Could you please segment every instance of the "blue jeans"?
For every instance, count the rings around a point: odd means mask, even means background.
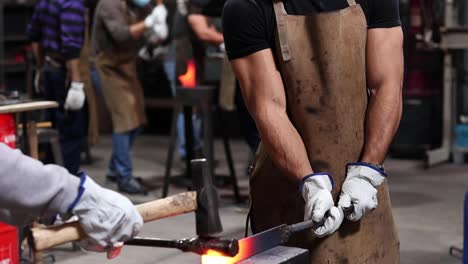
[[[178,148],[179,155],[182,159],[186,157],[185,132],[185,122],[183,113],[180,113],[177,118],[177,133],[179,145]],[[193,132],[193,150],[200,150],[202,147],[200,138],[202,125],[202,120],[200,114],[196,113],[195,112],[192,116]]]
[[[133,177],[132,168],[132,163],[130,153],[132,147],[134,143],[135,139],[141,132],[141,128],[137,128],[128,132],[120,133],[112,133],[112,155],[110,161],[107,175],[113,177]]]
[[[183,113],[180,113],[177,118],[176,132],[178,140],[178,153],[181,158],[186,158],[185,133],[185,129],[184,118]],[[168,58],[164,64],[165,71],[170,82],[173,95],[175,97],[176,89],[176,73],[175,56],[172,51],[171,51],[167,57]],[[192,117],[193,123],[193,129],[194,139],[193,146],[194,150],[201,149],[201,136],[202,120],[199,114],[195,113]]]

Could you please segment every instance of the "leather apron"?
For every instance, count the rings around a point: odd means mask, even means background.
[[[329,172],[333,176],[335,184],[332,193],[336,203],[346,176],[346,164],[360,159],[364,143],[364,130],[367,101],[365,56],[367,25],[363,10],[352,0],[348,0],[350,7],[342,10],[305,16],[297,16],[287,15],[282,0],[275,1],[274,5],[277,27],[276,37],[277,47],[276,51],[278,67],[282,77],[287,97],[287,108],[289,117],[301,136],[307,150],[309,160],[315,172]],[[354,263],[359,264],[370,263],[374,264],[399,263],[399,244],[392,214],[387,182],[378,187],[378,207],[356,224],[345,219],[339,230],[332,235],[321,239],[314,236],[313,232],[305,232],[292,237],[289,245],[310,249],[310,263]],[[291,224],[303,221],[305,203],[298,189],[298,182],[293,182],[276,167],[264,147],[260,145],[250,178],[251,194],[251,218],[254,232],[259,232],[284,223]]]
[[[95,64],[99,74],[105,101],[111,115],[114,133],[124,133],[140,127],[146,123],[146,118],[145,111],[143,90],[137,75],[136,64],[136,50],[127,46],[114,50],[106,50],[96,55]],[[138,22],[131,16],[127,6],[125,15],[129,25]]]

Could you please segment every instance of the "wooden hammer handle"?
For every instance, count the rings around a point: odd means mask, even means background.
[[[178,215],[195,211],[197,208],[197,192],[185,192],[173,196],[138,205],[136,207],[142,217],[144,222],[148,222],[172,216]],[[45,228],[31,228],[31,238],[35,251],[41,251],[66,243],[82,239],[86,237],[86,234],[83,230],[78,222],[73,222],[62,225]]]

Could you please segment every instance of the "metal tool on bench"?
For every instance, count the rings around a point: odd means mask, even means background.
[[[178,249],[184,252],[190,252],[201,255],[206,254],[210,250],[214,250],[220,253],[225,256],[234,257],[238,253],[239,249],[238,244],[238,240],[234,239],[201,238],[197,238],[174,240],[167,240],[156,238],[136,238],[126,242],[125,245],[138,246],[156,247],[165,248],[173,248]]]
[[[207,167],[205,159],[191,161],[197,171],[194,186],[197,191],[183,193],[150,202],[136,206],[144,221],[147,222],[195,211],[197,227],[197,235],[201,238],[209,240],[215,235],[223,231],[218,211],[218,196],[216,188],[212,184],[212,178]],[[29,241],[35,251],[42,251],[65,243],[83,239],[86,235],[77,221],[63,225],[45,228],[32,228]],[[198,247],[219,245],[215,243],[201,242],[197,244],[194,241],[192,246],[198,245]],[[235,249],[236,241],[232,240],[232,245],[228,246],[227,252],[231,252]]]
[[[311,220],[289,225],[284,224],[246,238],[239,240],[239,253],[235,256],[231,258],[224,256],[222,256],[216,252],[211,251],[202,257],[202,264],[215,263],[220,264],[237,263],[271,250],[275,251],[274,255],[278,255],[278,250],[282,251],[283,250],[294,257],[298,257],[303,258],[303,251],[295,251],[290,254],[291,248],[287,247],[276,247],[283,245],[288,242],[290,238],[293,234],[321,226],[325,223],[325,217],[321,222],[317,223]],[[352,213],[355,207],[351,205],[351,207],[343,209],[345,215]],[[271,261],[271,256],[267,254]],[[254,263],[249,261],[245,263]]]

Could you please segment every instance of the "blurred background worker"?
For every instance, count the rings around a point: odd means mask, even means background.
[[[85,7],[83,1],[65,0],[41,0],[37,4],[30,24],[28,28],[28,36],[32,44],[32,48],[39,73],[43,68],[44,92],[46,99],[59,102],[59,108],[49,111],[49,117],[59,132],[65,167],[73,174],[77,174],[80,166],[80,151],[86,135],[87,127],[87,117],[85,103],[84,85],[80,76],[79,59],[84,40],[85,18]]]
[[[211,18],[202,12],[206,6],[210,4],[210,1],[200,1],[178,0],[176,11],[174,15],[172,34],[175,50],[175,75],[169,76],[173,81],[173,87],[176,82],[175,76],[183,75],[188,69],[189,61],[194,60],[195,64],[196,82],[199,86],[205,84],[204,61],[205,60],[208,46],[222,47],[224,40],[221,32],[216,29]],[[195,156],[199,157],[203,156],[202,150],[201,133],[202,124],[200,114],[195,112],[192,117],[193,129],[193,147]],[[180,158],[184,160],[186,156],[185,135],[185,130],[183,114],[181,113],[178,117],[177,122],[178,150]],[[222,5],[219,5],[217,14],[212,14],[213,17],[221,15],[221,9]],[[169,70],[168,73],[173,72]]]
[[[190,39],[197,71],[197,82],[203,84],[205,75],[205,63],[207,52],[207,44],[216,45],[221,52],[225,52],[223,33],[217,30],[213,22],[213,17],[221,17],[222,9],[225,1],[221,0],[191,0],[187,2],[187,20],[190,30]],[[243,136],[253,155],[254,154],[260,142],[260,138],[254,121],[248,111],[243,100],[239,86],[237,82],[233,82],[232,86],[234,98],[233,98],[238,115]],[[225,88],[222,85],[221,89]]]
[[[107,176],[109,180],[117,181],[119,191],[134,194],[142,194],[146,193],[140,182],[137,181],[133,175],[130,151],[136,137],[146,122],[143,91],[137,76],[136,65],[136,56],[138,52],[138,41],[142,39],[147,31],[153,31],[155,37],[161,41],[167,38],[168,30],[166,22],[167,10],[161,3],[156,6],[150,14],[144,19],[143,13],[150,3],[150,0],[101,0],[96,8],[92,33],[92,49],[91,54],[100,78],[104,98],[111,115],[113,125],[112,146],[112,153]]]
[[[89,237],[80,243],[86,249],[96,251],[112,251],[115,242],[123,242],[137,235],[143,226],[142,218],[131,202],[125,197],[115,192],[103,188],[94,182],[92,178],[83,173],[80,180],[63,168],[55,165],[44,165],[38,161],[24,155],[20,151],[11,149],[4,144],[0,142],[0,165],[2,169],[0,173],[0,221],[19,226],[27,225],[38,217],[51,216],[59,214],[63,217],[67,216],[76,215],[79,219],[81,226]]]
[[[187,70],[187,66],[190,60],[194,59],[196,72],[196,82],[199,86],[207,84],[206,80],[205,65],[210,48],[214,49],[219,53],[224,53],[224,39],[222,33],[217,27],[215,20],[221,17],[222,9],[224,1],[220,0],[178,0],[177,3],[173,21],[172,34],[175,50],[175,73],[171,70],[167,70],[170,79],[175,83],[175,76],[183,75]],[[227,111],[232,111],[237,108],[238,115],[243,135],[253,154],[256,150],[260,140],[255,124],[246,108],[239,90],[234,80],[226,86],[233,90],[226,93],[232,98],[226,99],[236,105],[229,108]],[[201,134],[201,118],[199,114],[195,112],[192,117],[193,123],[193,128],[194,150],[195,156],[204,156],[201,152],[202,147],[200,138]],[[177,122],[177,130],[179,145],[178,149],[181,159],[185,159],[186,154],[185,143],[185,134],[184,119],[182,114],[179,114]],[[224,94],[225,85],[221,84],[220,91],[220,96]],[[227,68],[231,67],[226,63]],[[220,82],[225,83],[224,79]],[[222,109],[226,108],[221,105]]]

